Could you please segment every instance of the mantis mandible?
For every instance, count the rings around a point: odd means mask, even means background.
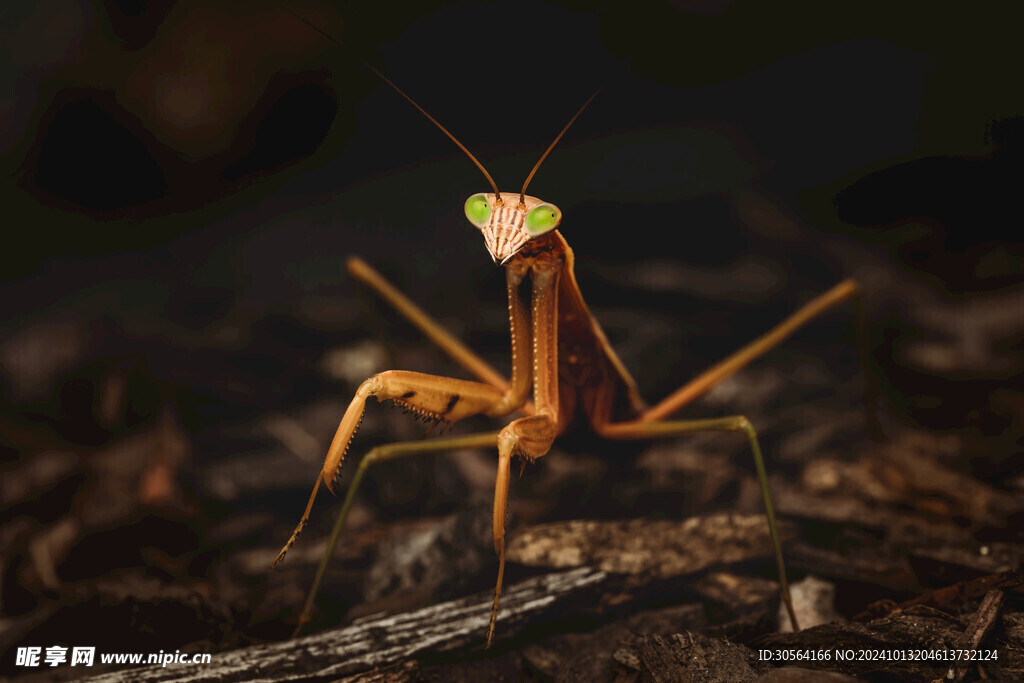
[[[465,202],[465,217],[480,234],[494,263],[505,269],[511,342],[511,375],[507,379],[449,333],[361,259],[349,258],[348,273],[380,295],[477,381],[398,370],[377,373],[359,386],[340,422],[300,522],[272,565],[280,563],[307,523],[321,483],[337,494],[339,473],[370,397],[395,403],[428,420],[449,425],[476,414],[499,418],[522,413],[498,431],[383,445],[372,449],[361,461],[346,494],[327,549],[301,615],[296,633],[310,619],[315,595],[366,470],[375,463],[408,456],[471,447],[496,449],[498,458],[493,507],[493,540],[499,566],[486,642],[488,649],[493,642],[504,575],[507,497],[513,460],[528,464],[547,454],[556,438],[571,428],[585,428],[608,440],[640,440],[711,431],[739,432],[747,439],[754,458],[778,570],[781,597],[793,624],[797,628],[761,447],[754,426],[742,415],[700,420],[676,420],[668,418],[720,382],[772,348],[813,318],[842,302],[853,301],[859,314],[859,291],[856,282],[846,279],[812,300],[767,333],[704,372],[651,407],[642,402],[635,383],[587,307],[574,275],[574,254],[559,230],[563,214],[554,204],[526,194],[527,187],[544,160],[597,93],[580,108],[537,161],[518,192],[502,192],[481,163],[451,133],[377,69],[360,60],[453,141],[485,176],[491,190],[473,195]],[[334,42],[339,42],[295,13],[291,14]]]

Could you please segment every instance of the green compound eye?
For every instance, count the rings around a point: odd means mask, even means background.
[[[558,208],[549,204],[541,204],[530,211],[525,218],[525,228],[528,233],[533,236],[538,236],[547,232],[555,228],[560,222],[561,215]]]
[[[492,211],[492,206],[485,193],[479,193],[470,197],[466,202],[464,208],[467,219],[477,228],[482,229],[487,225]]]

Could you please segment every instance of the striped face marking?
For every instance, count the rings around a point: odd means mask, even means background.
[[[465,203],[466,218],[483,233],[485,244],[495,263],[503,266],[532,239],[555,229],[560,224],[561,212],[557,207],[530,196],[525,196],[521,205],[519,193],[500,193],[497,198],[493,193],[481,193],[471,196]]]

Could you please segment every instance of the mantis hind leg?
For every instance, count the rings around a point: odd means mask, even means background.
[[[368,468],[375,463],[410,456],[467,448],[494,448],[498,440],[498,432],[492,432],[460,436],[439,438],[426,441],[402,442],[383,445],[373,448],[361,461],[349,486],[340,511],[333,527],[327,547],[322,557],[292,638],[297,637],[304,625],[310,621],[316,596],[343,529],[361,483]],[[304,520],[310,511],[308,506]]]
[[[773,546],[778,572],[781,598],[788,612],[794,631],[798,631],[799,627],[789,588],[783,554],[763,457],[755,429],[745,416],[731,416],[714,419],[683,421],[638,421],[603,425],[598,430],[601,435],[609,439],[628,440],[675,436],[708,431],[736,431],[745,433],[754,457],[755,465],[765,506],[769,532]]]
[[[859,285],[852,280],[844,280],[809,302],[768,332],[698,376],[640,415],[637,420],[624,423],[595,425],[597,432],[610,439],[645,439],[663,436],[673,436],[705,431],[741,431],[747,436],[754,458],[778,568],[781,596],[795,630],[799,629],[790,594],[776,521],[762,452],[753,426],[744,416],[735,416],[709,420],[679,421],[664,420],[705,393],[720,381],[736,372],[779,344],[801,327],[823,313],[842,303],[852,301],[857,329],[857,341],[860,361],[865,377],[865,407],[869,431],[876,436],[881,433],[875,409],[877,394],[874,375],[869,369],[869,358],[865,323]]]
[[[864,403],[869,433],[876,437],[881,436],[881,429],[876,410],[878,395],[877,379],[871,369],[866,325],[859,285],[854,280],[844,280],[828,291],[816,297],[765,334],[701,374],[640,415],[640,421],[650,421],[663,420],[704,394],[720,381],[734,373],[778,345],[798,329],[826,311],[845,302],[851,302],[854,310],[859,361],[864,378]]]

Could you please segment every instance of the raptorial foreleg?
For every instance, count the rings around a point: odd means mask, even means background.
[[[483,383],[407,371],[387,371],[373,376],[360,385],[341,420],[303,515],[293,533],[274,561],[273,566],[281,562],[289,549],[293,546],[307,522],[321,482],[325,483],[331,492],[335,493],[337,477],[343,465],[346,453],[363,415],[367,399],[374,396],[380,401],[390,400],[426,420],[450,424],[469,416],[479,414],[498,416],[506,414],[517,407],[508,400],[508,392]]]

